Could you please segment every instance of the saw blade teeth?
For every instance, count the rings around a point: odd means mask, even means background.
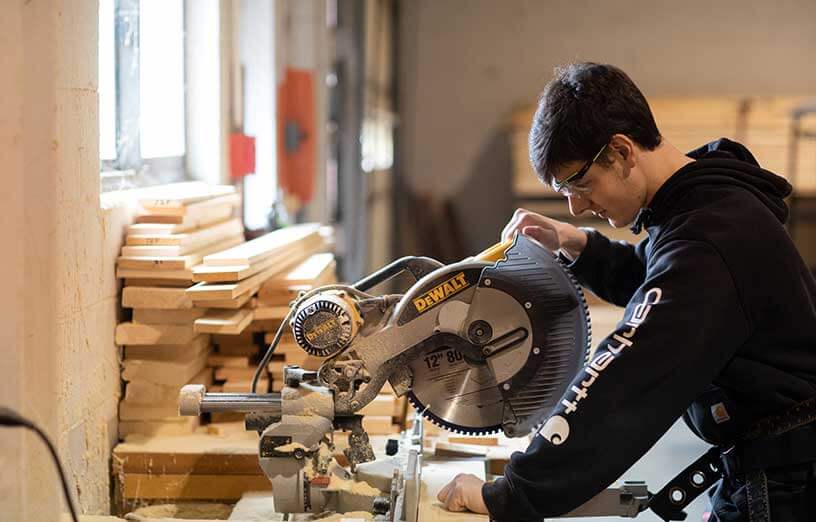
[[[426,409],[424,405],[420,402],[412,392],[408,392],[407,397],[408,401],[417,412],[420,412],[423,418],[439,428],[454,433],[464,435],[486,435],[497,434],[502,430],[500,425],[487,428],[469,428],[450,423],[440,418]]]

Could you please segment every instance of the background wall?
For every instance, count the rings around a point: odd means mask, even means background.
[[[624,68],[648,96],[757,95],[813,94],[816,84],[816,69],[812,65],[816,49],[816,11],[811,0],[793,0],[774,2],[726,0],[714,3],[697,0],[681,3],[626,0],[607,2],[572,0],[517,0],[498,2],[491,0],[417,0],[400,3],[400,62],[401,173],[415,190],[453,198],[464,229],[465,246],[473,252],[493,242],[515,206],[510,191],[510,153],[504,132],[506,119],[514,108],[534,103],[556,65],[571,61],[609,62]]]

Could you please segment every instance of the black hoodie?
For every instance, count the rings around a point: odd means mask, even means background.
[[[816,395],[816,284],[783,226],[789,214],[784,199],[792,189],[785,180],[761,168],[743,145],[722,139],[689,153],[695,159],[668,179],[638,216],[634,228],[645,227],[648,237],[636,245],[612,241],[590,229],[586,249],[570,267],[580,282],[603,299],[626,308],[622,322],[600,345],[525,452],[514,453],[503,477],[482,487],[483,496],[493,520],[537,520],[571,511],[611,484],[634,463],[684,414],[696,433],[711,443],[724,444],[757,420]],[[723,398],[713,406],[702,399],[714,390]],[[677,463],[679,472],[689,463]]]

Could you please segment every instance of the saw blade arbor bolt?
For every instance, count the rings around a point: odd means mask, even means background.
[[[476,320],[468,328],[468,336],[471,342],[478,345],[483,345],[490,341],[493,333],[491,325],[485,321],[481,320]]]

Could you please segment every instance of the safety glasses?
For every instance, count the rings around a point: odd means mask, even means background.
[[[592,159],[586,162],[579,170],[565,178],[560,182],[553,179],[552,188],[557,192],[563,194],[568,191],[576,183],[585,176],[590,168],[597,160],[605,150],[608,144],[605,144]]]

